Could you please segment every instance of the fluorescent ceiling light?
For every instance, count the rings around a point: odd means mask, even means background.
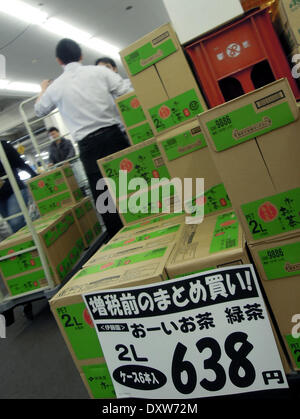
[[[70,38],[78,42],[84,42],[91,38],[93,36],[89,33],[78,29],[78,28],[71,25],[59,19],[53,18],[48,18],[41,26],[45,29],[58,35],[63,37]]]
[[[106,55],[116,58],[120,58],[119,55],[120,48],[119,48],[100,39],[96,38],[91,38],[86,42],[82,42],[82,44],[83,44],[89,48],[93,49]]]
[[[10,82],[9,80],[3,79],[5,80],[0,80],[0,89],[5,89]]]
[[[85,46],[105,55],[109,55],[115,58],[119,58],[119,54],[120,48],[102,40],[94,37],[89,33],[78,28],[60,19],[52,17],[48,18],[48,14],[40,10],[39,8],[30,6],[26,2],[17,0],[0,0],[0,12],[4,12],[21,20],[34,24],[38,24],[42,28],[56,34],[57,36],[71,38]]]
[[[0,0],[0,12],[3,12],[19,19],[27,22],[33,24],[40,24],[46,20],[48,15],[44,12],[40,11],[40,9],[31,6],[22,1],[16,0]]]
[[[41,88],[39,84],[22,82],[10,82],[5,86],[5,90],[17,91],[30,92],[36,93],[40,92]]]

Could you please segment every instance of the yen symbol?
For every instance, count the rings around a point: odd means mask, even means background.
[[[241,46],[240,45],[236,43],[233,43],[227,46],[226,52],[229,57],[234,58],[240,55],[241,50]]]

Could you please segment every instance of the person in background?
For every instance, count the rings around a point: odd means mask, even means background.
[[[29,198],[26,184],[18,177],[18,170],[23,170],[30,174],[33,177],[37,175],[31,168],[30,166],[26,164],[14,147],[5,141],[1,141],[4,150],[11,167],[17,183],[21,191],[24,200],[27,206]],[[12,188],[9,179],[0,180],[0,213],[4,219],[17,213],[21,212],[18,202]],[[19,216],[7,221],[14,233],[25,225],[25,220],[23,216]],[[6,175],[2,162],[0,162],[0,178]]]
[[[109,57],[101,57],[103,58],[98,58],[95,62],[96,67],[97,66],[104,66],[118,74],[118,69],[116,64],[114,60]],[[120,116],[117,106],[115,104],[115,108],[116,116],[119,121],[119,127],[127,139],[130,145],[127,135],[126,131]],[[128,79],[123,79],[125,83],[127,83],[130,88],[131,85],[130,80]]]
[[[71,141],[62,137],[59,131],[56,127],[52,127],[47,130],[49,135],[53,140],[53,141],[49,148],[49,159],[50,163],[49,166],[53,165],[60,162],[67,160],[75,156],[75,150],[73,146]]]
[[[35,112],[38,117],[45,116],[57,107],[72,137],[78,142],[80,157],[87,175],[95,203],[98,197],[96,186],[101,174],[97,164],[97,160],[111,154],[128,147],[128,141],[119,127],[119,121],[116,116],[115,109],[114,97],[123,95],[132,90],[131,86],[116,73],[103,66],[83,66],[81,48],[76,42],[70,39],[64,38],[56,45],[56,59],[63,69],[63,74],[53,81],[45,80],[41,83],[41,92],[35,104]],[[106,226],[109,238],[118,232],[123,227],[118,213],[110,213],[106,212],[102,217]]]

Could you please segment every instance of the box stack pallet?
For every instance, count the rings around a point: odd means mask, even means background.
[[[174,25],[166,24],[145,36],[119,53],[134,88],[134,92],[116,100],[132,146],[98,161],[102,175],[113,180],[117,187],[108,186],[122,218],[124,228],[94,255],[85,265],[51,301],[51,309],[91,397],[108,398],[115,396],[112,381],[91,320],[82,299],[82,294],[89,291],[123,288],[175,278],[220,267],[254,262],[270,308],[270,321],[285,372],[289,374],[300,370],[297,352],[300,348],[300,341],[291,336],[291,316],[300,311],[299,224],[300,204],[299,197],[300,178],[298,166],[299,144],[297,133],[300,127],[299,110],[294,96],[299,97],[299,91],[290,73],[287,57],[270,22],[269,9],[257,10],[244,14],[239,0],[227,2],[215,0],[206,5],[205,13],[200,13],[198,0],[185,1],[163,0]],[[151,196],[153,178],[165,178],[169,180],[176,177],[182,181],[186,178],[204,178],[204,196],[198,196],[194,189],[190,206],[203,201],[205,217],[201,224],[189,225],[185,223],[187,213],[161,215],[161,194]],[[146,182],[139,199],[146,195],[144,213],[136,213],[128,204],[133,195],[129,187],[132,180],[138,176]],[[255,83],[249,82],[254,65],[267,61],[271,71],[272,78],[258,78]],[[220,88],[223,79],[230,75],[239,80],[244,90],[235,89],[236,84],[229,85],[228,96]],[[149,125],[154,137],[132,137],[130,131],[131,127],[140,129],[145,123]],[[241,34],[246,24],[252,40],[244,39],[241,45],[233,41],[234,34]],[[244,60],[250,49],[255,52],[257,61],[252,55],[239,73],[235,58]],[[265,49],[262,44],[260,31],[264,24],[270,29]],[[119,170],[125,171],[127,175],[125,187],[121,189],[119,182]],[[222,74],[216,74],[217,66],[204,67],[217,57]],[[211,91],[199,88],[203,77],[215,78],[205,84]],[[170,189],[171,202],[175,205],[179,191]],[[226,45],[233,45],[234,54],[226,54]],[[184,52],[193,58],[190,66]],[[210,100],[210,92],[215,94],[216,102]],[[280,60],[273,55],[279,52]],[[191,66],[197,70],[194,76]],[[256,24],[259,28],[252,32]]]
[[[89,197],[83,198],[69,163],[60,168],[42,174],[28,181],[29,189],[41,215],[33,224],[41,241],[42,247],[47,259],[52,277],[55,285],[59,285],[67,276],[79,260],[84,251],[101,233],[101,227],[95,210]],[[47,282],[40,258],[37,250],[33,250],[14,256],[13,253],[34,247],[34,242],[27,225],[0,243],[0,257],[8,257],[0,262],[0,272],[9,294],[15,296],[34,291],[47,286]]]

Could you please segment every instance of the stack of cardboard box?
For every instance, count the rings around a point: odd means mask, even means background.
[[[50,302],[51,309],[84,383],[91,397],[96,398],[111,398],[115,397],[114,389],[100,344],[82,297],[83,293],[92,291],[134,286],[164,281],[168,276],[165,268],[171,252],[180,235],[183,220],[182,216],[158,217],[155,223],[153,218],[148,225],[136,224],[122,230],[116,236],[112,247],[106,246],[94,255],[91,259],[55,296]],[[155,237],[150,237],[154,233]]]
[[[300,341],[291,336],[293,314],[299,313],[300,305],[300,278],[299,255],[300,237],[299,233],[300,219],[300,188],[299,155],[300,151],[299,132],[300,128],[299,109],[287,81],[283,79],[199,115],[199,122],[209,147],[212,156],[231,199],[232,204],[245,233],[248,244],[262,283],[290,357],[294,369],[299,371],[300,367],[296,352],[300,347]]]
[[[119,112],[127,134],[131,144],[134,145],[154,137],[153,132],[144,112],[139,100],[134,92],[129,93],[115,99],[116,104]]]
[[[82,199],[83,195],[79,187],[75,178],[70,164],[65,164],[60,167],[42,174],[29,180],[27,184],[34,200],[41,215],[44,215],[50,212],[71,204],[72,203],[76,203]]]

